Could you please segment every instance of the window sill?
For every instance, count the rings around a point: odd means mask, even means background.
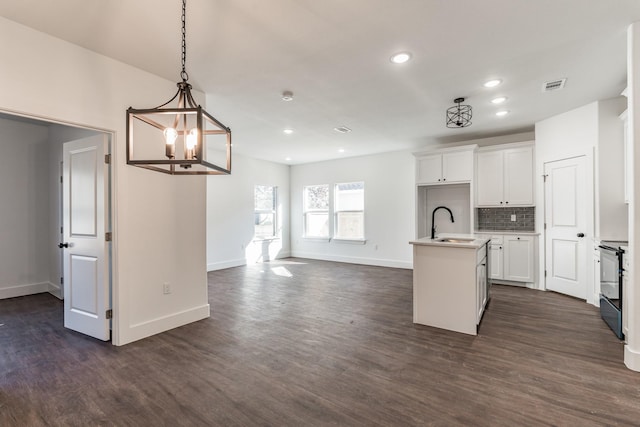
[[[270,242],[278,240],[280,240],[280,237],[276,236],[275,237],[257,238],[254,237],[252,241],[253,242]]]
[[[352,244],[357,244],[362,245],[366,244],[367,240],[365,239],[348,239],[334,238],[331,240],[337,243]]]
[[[307,241],[316,242],[328,242],[332,239],[328,237],[303,237],[303,240]]]

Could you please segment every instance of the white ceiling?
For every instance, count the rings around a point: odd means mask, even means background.
[[[421,148],[432,144],[531,131],[535,122],[597,100],[618,96],[626,84],[626,27],[640,18],[640,0],[200,0],[187,1],[187,70],[194,87],[208,93],[207,111],[233,130],[234,152],[277,162],[293,164],[381,152]],[[0,2],[0,15],[23,24],[177,82],[180,70],[180,24],[181,0],[22,0]],[[465,97],[473,109],[473,125],[463,129],[450,129],[445,126],[445,111],[456,97]],[[543,82],[567,77],[566,87],[561,91],[542,93]],[[498,108],[489,101],[499,94],[510,98],[502,107],[511,113],[501,119],[494,115]],[[399,66],[388,61],[392,53],[410,50],[413,60]],[[486,90],[481,83],[491,78],[503,79],[502,86]],[[286,103],[280,99],[284,89],[294,91],[294,100]],[[335,132],[332,128],[344,125],[354,130],[346,135]],[[174,93],[158,93],[158,105],[169,99]],[[294,134],[284,135],[283,128],[294,128]]]

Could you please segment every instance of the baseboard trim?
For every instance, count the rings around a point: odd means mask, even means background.
[[[224,269],[246,265],[247,263],[246,259],[242,258],[243,259],[238,259],[218,262],[212,263],[207,264],[207,272],[214,271]]]
[[[247,265],[248,261],[244,258],[238,259],[233,260],[223,261],[212,263],[207,264],[207,272],[242,266]],[[288,251],[282,252],[277,255],[275,259],[279,259],[291,257],[291,253]]]
[[[295,257],[312,259],[330,261],[366,265],[388,267],[394,268],[413,269],[413,263],[404,261],[371,258],[349,257],[332,255],[304,252],[297,252],[293,251],[291,256]]]
[[[63,300],[62,290],[61,286],[48,281],[48,292],[57,298],[61,300]]]
[[[49,292],[49,282],[40,282],[42,283],[26,284],[3,288],[0,289],[0,299],[12,298],[36,294],[42,293]]]
[[[210,317],[210,304],[203,305],[179,312],[131,325],[126,334],[127,337],[122,344],[126,344],[188,324],[197,321]]]
[[[627,368],[634,371],[640,372],[640,352],[632,350],[628,344],[624,345],[624,362]]]

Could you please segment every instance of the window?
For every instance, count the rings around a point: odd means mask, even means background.
[[[329,238],[329,185],[304,186],[304,236],[312,238]]]
[[[277,187],[269,186],[256,185],[254,192],[254,203],[255,219],[254,238],[259,239],[267,239],[277,237],[277,218],[276,214],[277,198]]]
[[[335,229],[334,238],[338,239],[353,240],[360,240],[364,239],[364,182],[357,182],[353,183],[343,183],[335,185]]]

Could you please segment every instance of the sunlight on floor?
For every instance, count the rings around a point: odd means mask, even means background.
[[[293,277],[293,275],[287,268],[280,266],[282,267],[277,267],[271,268],[271,271],[275,274],[279,276],[286,277]]]

